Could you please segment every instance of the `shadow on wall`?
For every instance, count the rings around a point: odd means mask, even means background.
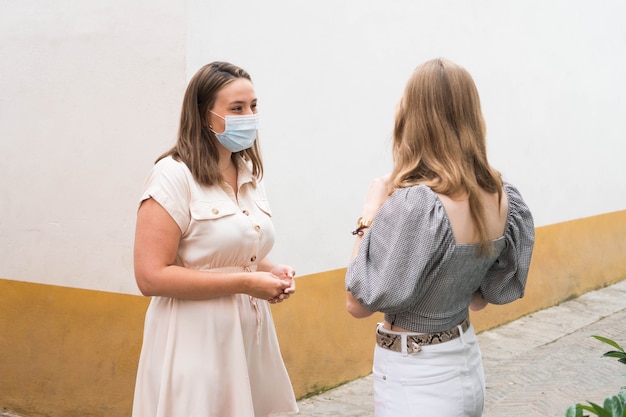
[[[0,280],[0,293],[4,296],[0,308],[0,417],[2,412],[34,417],[64,417],[69,415],[127,417],[131,411],[136,368],[141,346],[144,315],[150,299],[144,297],[4,280]],[[317,393],[370,373],[374,341],[374,325],[383,318],[379,313],[365,320],[353,319],[345,310],[344,268],[298,278],[298,292],[289,302],[271,306],[282,351],[298,399]],[[626,262],[622,259],[626,249],[626,210],[604,215],[538,228],[536,242],[525,298],[505,306],[491,306],[471,316],[477,331],[484,331],[592,290],[617,282],[626,276]]]

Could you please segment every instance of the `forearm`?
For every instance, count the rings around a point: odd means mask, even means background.
[[[174,265],[161,268],[146,269],[136,268],[135,274],[138,286],[142,293],[147,296],[160,296],[193,300],[210,299],[238,293],[247,293],[250,286],[251,273],[243,271],[230,273],[197,271]]]
[[[360,218],[357,224],[357,228],[353,234],[355,234],[355,241],[351,257],[353,261],[358,255],[361,244],[366,233],[369,233],[369,227],[381,206],[386,201],[389,196],[387,188],[389,180],[389,175],[373,180],[368,191],[364,205],[362,209]],[[363,318],[371,316],[374,312],[370,311],[363,307],[359,301],[355,298],[349,289],[346,293],[346,307],[348,312],[356,318]]]
[[[356,318],[363,318],[368,317],[374,313],[364,308],[358,300],[353,296],[352,292],[348,290],[346,293],[346,308],[349,313]],[[363,240],[364,235],[369,232],[369,226],[356,232],[352,255],[350,260],[354,260],[358,255],[360,246]],[[362,212],[361,219],[365,219],[369,225],[376,212],[366,204]]]
[[[365,205],[362,211],[361,216],[359,220],[363,219],[368,226],[362,228],[359,232],[358,228],[353,234],[355,235],[355,242],[353,247],[353,251],[351,256],[351,260],[355,258],[358,254],[359,248],[364,236],[369,230],[369,226],[372,222],[376,214],[377,210],[372,207]]]
[[[264,258],[258,265],[257,268],[258,271],[271,272],[276,265],[269,260],[268,258]]]
[[[346,306],[347,310],[353,317],[358,318],[365,318],[371,316],[374,312],[368,310],[363,307],[358,300],[354,297],[352,293],[348,290],[346,293]]]
[[[353,260],[357,256],[359,249],[361,241],[363,240],[363,236],[356,235],[355,244],[354,242],[353,251],[350,259]]]
[[[477,290],[473,295],[472,299],[470,303],[470,310],[474,311],[478,311],[484,308],[489,304],[483,297],[481,292]]]

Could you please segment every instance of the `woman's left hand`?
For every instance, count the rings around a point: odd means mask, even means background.
[[[389,194],[388,190],[390,178],[390,173],[381,177],[374,179],[371,183],[366,196],[365,203],[363,208],[362,215],[365,219],[372,220],[378,211],[379,209],[388,198]]]
[[[296,289],[295,278],[295,270],[291,266],[285,265],[275,265],[270,272],[281,279],[290,281],[290,287],[286,288],[283,293],[278,296],[268,300],[272,304],[281,302],[289,298],[293,294],[294,294]]]

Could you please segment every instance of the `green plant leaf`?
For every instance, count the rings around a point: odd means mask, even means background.
[[[614,341],[610,339],[601,336],[595,335],[591,336],[595,338],[597,338],[596,339],[612,346],[618,350],[622,352],[624,352],[624,349],[618,344]]]
[[[565,417],[586,417],[583,413],[583,409],[581,408],[581,404],[577,404],[573,405],[570,405],[570,406],[566,411]]]
[[[593,407],[581,404],[577,404],[577,408],[588,411],[592,412],[595,415],[599,415]]]
[[[577,404],[577,407],[583,410],[589,411],[596,415],[597,415],[597,413],[595,409],[593,407],[581,404]]]
[[[604,402],[604,409],[609,413],[611,417],[623,417],[624,412],[624,408],[620,400],[616,395],[612,397],[607,397]]]
[[[566,411],[565,417],[584,417],[582,409],[576,405],[571,405]]]
[[[591,412],[596,415],[601,416],[602,416],[601,412],[604,410],[598,405],[591,402],[587,402],[592,405],[587,405],[579,404],[580,408]]]
[[[626,358],[626,354],[625,352],[617,351],[609,351],[602,355],[602,356],[607,357],[622,358]]]
[[[600,417],[613,417],[612,414],[599,405],[590,401],[588,401],[591,406],[593,407],[593,411]]]

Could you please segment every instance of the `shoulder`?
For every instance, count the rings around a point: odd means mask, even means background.
[[[507,197],[512,198],[515,200],[521,200],[521,194],[518,188],[514,185],[510,183],[506,182],[503,183],[504,192],[506,193]]]
[[[193,183],[193,178],[190,171],[184,163],[176,160],[168,156],[156,162],[150,171],[145,181],[143,198],[167,195],[171,197],[176,196],[180,197],[189,195],[191,186]]]
[[[425,185],[415,185],[413,186],[396,189],[391,196],[399,199],[422,200],[435,200],[436,195],[432,189]]]
[[[190,172],[187,166],[184,162],[177,160],[170,156],[168,156],[163,158],[156,162],[152,169],[153,172],[159,173],[163,173],[175,175],[186,175]]]
[[[410,211],[430,211],[440,205],[439,200],[436,194],[432,189],[424,185],[417,185],[409,187],[401,188],[394,191],[387,201],[390,205]]]
[[[510,213],[521,213],[526,212],[530,213],[530,210],[527,205],[523,198],[521,193],[517,187],[509,183],[505,182],[503,186],[506,195],[508,200]]]
[[[507,196],[509,209],[508,210],[507,228],[509,233],[515,232],[523,235],[534,236],[534,220],[530,209],[526,203],[517,187],[509,183],[504,183],[504,190]]]
[[[395,190],[383,205],[375,218],[384,218],[388,224],[394,224],[404,228],[408,227],[414,230],[422,229],[435,230],[439,230],[445,222],[445,211],[440,201],[435,193],[428,187],[424,185],[416,185]]]
[[[185,163],[174,159],[170,156],[158,160],[149,173],[147,180],[148,183],[158,183],[164,186],[168,184],[177,184],[180,185],[193,183],[193,176]]]

